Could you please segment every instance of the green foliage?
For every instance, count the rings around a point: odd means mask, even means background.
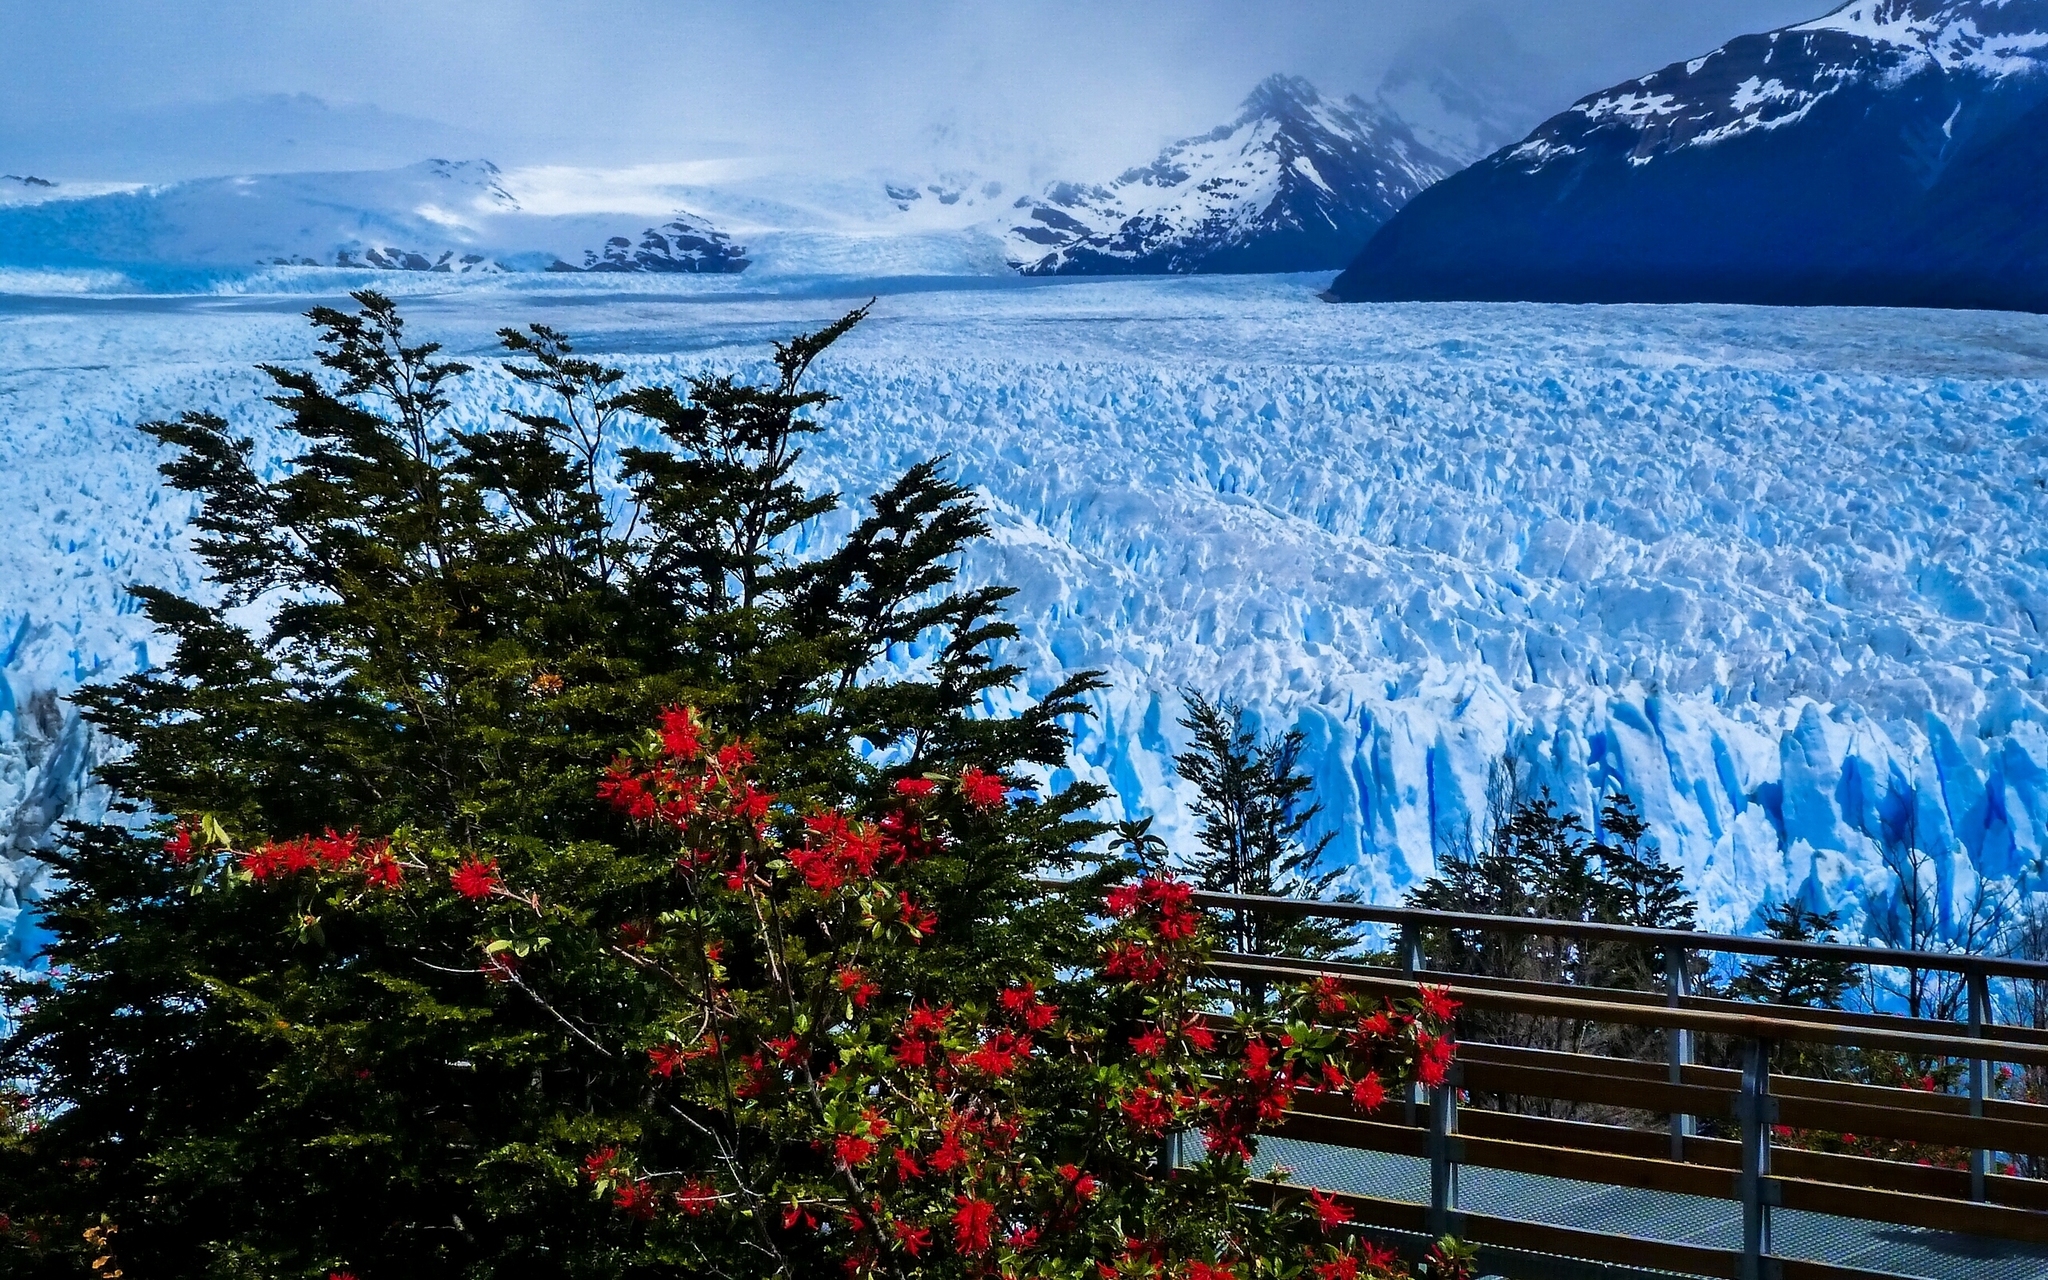
[[[1191,746],[1173,759],[1179,775],[1195,787],[1198,849],[1184,858],[1187,869],[1201,889],[1240,895],[1328,899],[1340,872],[1320,870],[1320,861],[1335,833],[1310,841],[1306,834],[1322,810],[1308,800],[1314,781],[1300,766],[1305,737],[1299,730],[1264,738],[1249,729],[1241,706],[1184,690],[1187,712],[1179,723],[1191,732]],[[1231,949],[1245,954],[1332,957],[1348,951],[1355,941],[1350,930],[1334,921],[1256,909],[1234,909],[1225,915],[1224,935]],[[1238,995],[1253,1008],[1263,1004],[1263,987],[1248,983]],[[1148,828],[1124,837],[1136,848],[1150,832]]]
[[[516,376],[554,396],[557,409],[460,432],[443,420],[461,366],[411,338],[389,301],[364,292],[354,313],[314,310],[320,369],[268,368],[296,455],[274,478],[255,471],[250,441],[204,413],[142,428],[171,448],[169,483],[199,497],[199,551],[217,595],[198,601],[146,586],[135,593],[176,647],[163,667],[80,695],[87,716],[126,748],[101,775],[154,834],[107,826],[78,829],[56,860],[66,886],[48,902],[51,976],[14,985],[8,1071],[29,1087],[35,1130],[0,1152],[9,1215],[49,1241],[72,1242],[102,1213],[119,1226],[115,1257],[131,1276],[317,1276],[342,1265],[381,1275],[639,1275],[631,1233],[592,1206],[570,1151],[632,1122],[646,1104],[645,1067],[594,1052],[592,1030],[504,978],[504,954],[556,967],[572,986],[590,963],[559,928],[507,932],[483,955],[462,900],[372,894],[361,882],[208,870],[220,844],[360,828],[434,875],[487,859],[588,922],[656,911],[662,879],[592,796],[605,765],[668,705],[694,703],[757,745],[759,777],[792,804],[873,812],[899,777],[985,768],[1028,792],[1032,771],[1064,762],[1064,729],[1092,678],[1079,676],[1015,718],[978,715],[985,694],[1015,679],[988,651],[1007,635],[1000,589],[953,590],[950,558],[986,527],[966,492],[923,463],[873,499],[848,536],[801,560],[787,554],[787,535],[838,505],[791,480],[822,395],[802,386],[807,371],[864,313],[775,348],[775,377],[760,387],[726,376],[636,389],[544,327],[504,334]],[[1095,832],[1086,786],[1012,806],[959,841],[932,885],[933,950],[987,973],[1082,961],[1080,909],[1036,892],[1031,875],[1066,865]],[[876,659],[913,639],[937,653],[924,677],[892,678]],[[619,449],[620,423],[635,415],[660,432],[660,449]]]
[[[1440,849],[1439,874],[1409,892],[1409,905],[1423,909],[1671,929],[1695,929],[1698,908],[1683,888],[1682,871],[1665,863],[1646,841],[1648,830],[1630,797],[1615,792],[1603,804],[1598,838],[1575,812],[1561,810],[1546,790],[1531,798],[1517,793],[1509,770],[1496,770],[1495,820],[1479,847]],[[1645,991],[1662,990],[1667,968],[1661,948],[1511,932],[1457,930],[1437,932],[1424,940],[1431,968],[1522,980]],[[1657,1051],[1655,1034],[1579,1021],[1477,1013],[1469,1018],[1468,1035],[1535,1047],[1636,1056]]]
[[[1775,956],[1744,963],[1740,974],[1726,985],[1726,994],[1732,998],[1824,1009],[1842,1009],[1846,996],[1863,982],[1861,966],[1838,959]],[[1793,897],[1766,911],[1764,920],[1767,937],[1792,942],[1839,942],[1839,912],[1815,912]]]

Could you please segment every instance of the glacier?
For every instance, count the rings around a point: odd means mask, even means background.
[[[995,532],[963,565],[968,580],[1011,582],[1029,695],[1076,668],[1101,667],[1109,680],[1054,786],[1085,777],[1110,787],[1112,815],[1155,813],[1169,842],[1190,837],[1184,790],[1171,771],[1182,687],[1239,698],[1264,728],[1304,730],[1333,845],[1352,885],[1371,899],[1394,900],[1472,830],[1491,762],[1506,752],[1581,813],[1614,787],[1632,794],[1717,929],[1753,928],[1759,908],[1793,893],[1844,912],[1854,932],[1886,892],[1880,842],[1903,822],[1933,860],[1946,903],[1965,904],[1981,885],[2048,891],[2048,317],[2001,313],[1485,304],[1326,305],[1323,276],[884,282],[873,316],[819,363],[817,385],[840,395],[804,464],[808,480],[858,498],[909,462],[935,453],[988,504]],[[132,425],[194,407],[249,426],[265,466],[282,464],[255,361],[307,362],[311,293],[261,293],[176,296],[0,292],[0,503],[17,529],[0,570],[0,960],[22,963],[38,945],[32,914],[59,819],[104,812],[90,769],[101,750],[61,699],[84,681],[133,671],[163,652],[122,590],[136,580],[201,594],[183,499],[158,484],[159,450]],[[761,367],[767,340],[827,321],[869,294],[859,282],[670,278],[599,288],[587,279],[502,276],[405,283],[412,327],[475,363],[452,413],[473,425],[523,394],[494,364],[491,333],[503,323],[547,322],[646,381]],[[276,277],[291,289],[338,288],[331,274]]]

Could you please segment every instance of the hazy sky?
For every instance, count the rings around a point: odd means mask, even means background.
[[[0,87],[0,164],[72,159],[72,169],[148,161],[160,170],[205,169],[238,140],[260,161],[258,108],[195,110],[203,104],[298,93],[359,109],[326,121],[367,149],[466,148],[508,163],[670,161],[722,155],[763,155],[846,168],[909,163],[938,150],[948,162],[1027,163],[1087,176],[1144,158],[1164,141],[1222,123],[1253,83],[1274,70],[1304,74],[1326,91],[1371,93],[1394,58],[1421,56],[1481,70],[1505,93],[1557,110],[1580,94],[1704,51],[1735,35],[1817,17],[1833,0],[1155,0],[954,1],[743,0],[0,0],[0,48],[9,51]],[[301,120],[282,133],[322,128]]]

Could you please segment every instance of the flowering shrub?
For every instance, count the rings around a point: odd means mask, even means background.
[[[928,902],[956,834],[993,819],[1010,801],[1001,777],[970,767],[956,777],[902,777],[880,814],[798,809],[759,787],[747,743],[716,738],[689,709],[668,711],[640,754],[617,760],[598,791],[644,840],[669,850],[674,872],[660,907],[626,919],[584,921],[529,891],[491,858],[462,854],[448,868],[350,834],[258,847],[239,862],[257,881],[302,873],[354,877],[370,891],[400,887],[472,904],[480,968],[547,1001],[543,970],[564,926],[583,926],[620,981],[661,995],[621,1041],[592,1047],[644,1061],[649,1119],[583,1151],[579,1174],[605,1209],[643,1234],[650,1254],[711,1267],[813,1274],[829,1263],[853,1274],[1242,1278],[1258,1273],[1340,1280],[1398,1272],[1393,1256],[1348,1239],[1346,1209],[1328,1196],[1275,1191],[1259,1209],[1247,1189],[1257,1135],[1275,1128],[1302,1090],[1341,1094],[1369,1114],[1408,1080],[1440,1084],[1451,1057],[1451,1002],[1432,989],[1400,1005],[1368,1000],[1329,977],[1298,990],[1275,1017],[1220,1016],[1202,975],[1208,936],[1185,883],[1153,877],[1112,889],[1101,907],[1100,963],[1092,973],[1017,972],[998,985],[929,960],[924,946],[939,921]],[[1193,1134],[1180,1168],[1164,1160],[1170,1138]]]
[[[1255,1147],[1306,1091],[1340,1096],[1370,1115],[1412,1082],[1441,1085],[1452,1056],[1453,1001],[1432,988],[1398,1004],[1370,998],[1328,976],[1285,993],[1266,1014],[1226,1011],[1204,969],[1211,939],[1188,885],[1157,874],[1113,887],[1094,909],[1093,967],[1062,971],[1047,948],[1041,969],[991,975],[934,952],[938,902],[963,869],[959,851],[1013,815],[1010,784],[982,769],[896,779],[877,813],[794,805],[762,788],[748,743],[714,734],[691,709],[676,709],[600,779],[597,796],[623,820],[626,842],[666,868],[635,910],[596,911],[497,855],[338,832],[236,848],[216,823],[178,826],[164,846],[173,863],[216,867],[219,888],[285,894],[302,923],[394,909],[466,938],[480,979],[542,1009],[596,1056],[640,1077],[636,1109],[592,1119],[589,1140],[562,1153],[562,1166],[634,1256],[719,1274],[984,1276],[1249,1280],[1252,1275],[1344,1280],[1405,1274],[1395,1255],[1352,1237],[1349,1211],[1336,1197],[1253,1180]],[[1463,1265],[1448,1241],[1428,1269],[1458,1275]]]

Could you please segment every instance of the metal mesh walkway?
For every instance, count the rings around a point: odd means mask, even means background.
[[[1601,1185],[1524,1173],[1466,1167],[1459,1169],[1459,1208],[1477,1213],[1615,1234],[1724,1248],[1740,1248],[1741,1210],[1733,1201]],[[1772,1214],[1773,1252],[1782,1255],[1926,1280],[2048,1280],[2048,1247],[1781,1209]],[[1264,1175],[1278,1165],[1298,1184],[1416,1203],[1428,1199],[1429,1165],[1422,1159],[1278,1138],[1262,1139],[1256,1171]]]

